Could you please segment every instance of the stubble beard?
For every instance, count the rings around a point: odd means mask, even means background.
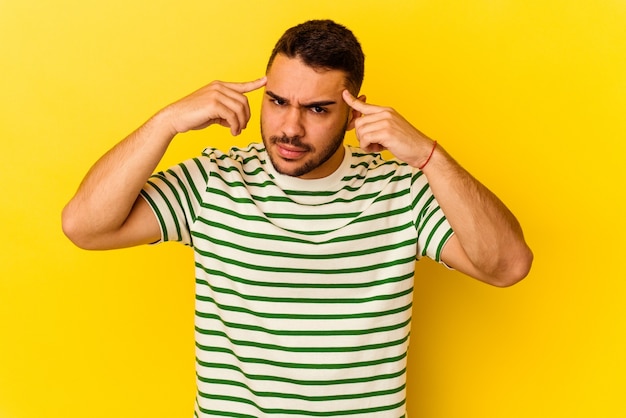
[[[287,170],[280,166],[279,162],[274,158],[270,152],[266,152],[274,168],[278,173],[294,177],[301,177],[321,166],[331,158],[343,144],[347,126],[347,122],[333,139],[318,153],[315,148],[309,144],[303,143],[300,136],[289,137],[285,135],[281,136],[271,136],[267,138],[261,125],[261,134],[266,150],[269,150],[268,144],[274,145],[281,144],[293,146],[312,154],[301,165],[290,170]]]

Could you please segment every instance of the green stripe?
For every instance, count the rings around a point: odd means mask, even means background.
[[[316,192],[297,190],[293,190],[289,189],[284,191],[285,194],[295,196],[330,196],[338,194],[344,191],[351,192],[359,192],[361,189],[361,187],[354,187],[350,185],[350,180],[356,178],[365,179],[362,184],[374,183],[387,180],[389,177],[394,176],[395,172],[391,171],[382,175],[366,178],[363,176],[353,176],[342,179],[343,183],[348,183],[340,189],[333,191],[314,191]]]
[[[196,347],[201,350],[208,353],[220,353],[232,355],[241,363],[256,364],[260,364],[290,369],[338,370],[375,366],[383,364],[394,363],[403,360],[406,356],[406,352],[399,355],[387,358],[349,363],[298,363],[282,362],[260,358],[248,357],[243,357],[236,354],[232,349],[221,347],[212,347],[202,345],[196,342]]]
[[[372,413],[390,410],[398,408],[405,404],[405,400],[392,405],[390,405],[353,410],[335,411],[322,412],[290,409],[264,408],[258,405],[254,401],[247,399],[233,396],[213,395],[206,395],[207,398],[211,399],[241,403],[251,405],[253,406],[265,414],[285,414],[302,415],[320,417],[328,417],[346,415],[351,415]]]
[[[431,210],[430,206],[433,201],[435,200],[434,196],[431,195],[423,205],[422,208],[419,213],[415,222],[419,230],[423,229],[426,224],[423,220],[427,215],[428,211]]]
[[[207,226],[225,230],[239,235],[277,241],[308,243],[312,242],[305,239],[287,236],[251,232],[249,227],[245,230],[236,228],[225,223],[216,222],[206,218],[212,214],[207,214],[204,216],[199,216],[197,220]],[[374,229],[361,234],[338,237],[317,243],[315,244],[322,244],[336,242],[343,242],[357,239],[384,235],[390,234],[414,227],[414,220],[410,221],[402,225],[378,230]],[[233,217],[239,220],[272,224],[269,220],[261,216],[251,215],[245,215],[238,212],[203,203],[204,207]],[[354,224],[362,222],[378,220],[406,212],[411,209],[403,209],[386,212],[352,220],[348,225]],[[334,232],[336,230],[322,230],[306,231],[286,229],[284,230],[295,234],[309,236],[318,235],[322,235]],[[232,223],[239,223],[236,220]]]
[[[196,247],[196,253],[211,260],[216,260],[223,263],[255,271],[278,273],[309,274],[337,275],[366,272],[370,272],[396,266],[415,262],[415,257],[413,256],[381,263],[356,267],[342,268],[320,269],[289,267],[264,266],[248,263],[241,261],[220,256],[200,249]]]
[[[194,158],[192,159],[202,176],[205,184],[208,183],[208,178],[209,178],[203,163],[200,160],[200,158]]]
[[[347,314],[284,314],[261,312],[257,312],[250,309],[237,306],[226,305],[218,303],[212,298],[207,296],[202,296],[196,295],[196,300],[213,304],[221,310],[248,314],[256,317],[272,319],[307,320],[339,320],[360,319],[381,317],[395,314],[410,310],[412,306],[412,302],[404,306],[384,311],[366,312]]]
[[[392,210],[365,216],[361,216],[351,222],[353,224],[364,222],[380,220],[380,219],[392,217],[406,213],[410,211],[410,207],[404,207],[404,206],[397,209]],[[404,224],[408,227],[410,225]]]
[[[221,270],[209,269],[197,262],[195,264],[196,268],[201,269],[210,276],[218,276],[239,283],[255,286],[259,286],[276,288],[327,289],[365,288],[394,283],[410,279],[414,276],[414,271],[402,275],[376,280],[369,282],[354,283],[338,282],[311,283],[295,282],[270,282],[246,279],[241,277],[231,275]]]
[[[149,182],[155,189],[161,197],[166,204],[169,211],[170,211],[171,217],[175,220],[174,224],[176,229],[177,237],[177,241],[182,241],[182,235],[180,227],[180,223],[186,224],[186,220],[179,220],[173,207],[169,200],[167,199],[163,190],[154,183],[153,182]],[[178,194],[174,191],[176,198],[180,206],[180,200]]]
[[[390,228],[377,230],[378,229],[371,229],[365,228],[369,232],[353,235],[341,236],[328,240],[320,242],[321,243],[344,242],[356,240],[369,237],[380,236],[397,232],[414,227],[413,222],[410,221],[405,224]],[[317,236],[335,232],[338,229],[328,230],[317,230],[305,231],[289,229],[284,229],[287,231],[296,234],[308,236]],[[356,218],[347,225],[358,223],[360,218]],[[377,219],[387,218],[388,214],[381,214]]]
[[[412,202],[411,207],[413,210],[418,206],[418,202],[423,199],[424,195],[430,190],[428,183],[420,190],[415,197]],[[427,200],[426,204],[424,204],[421,211],[416,220],[416,223],[419,224],[419,223],[424,211],[427,210],[428,206],[430,203],[434,198],[432,195],[430,200]]]
[[[235,371],[241,373],[246,379],[254,381],[263,381],[278,382],[304,386],[325,386],[357,384],[371,382],[381,380],[394,379],[406,373],[406,367],[396,372],[385,374],[362,377],[330,380],[300,380],[278,376],[263,375],[251,374],[246,372],[238,366],[225,363],[218,363],[206,362],[196,357],[196,363],[200,366],[212,369],[218,369]]]
[[[442,261],[441,260],[441,252],[443,248],[448,241],[448,240],[453,233],[453,230],[450,228],[444,235],[436,250],[435,259],[438,262]]]
[[[271,223],[267,219],[261,216],[255,215],[248,215],[242,214],[237,211],[226,209],[219,206],[204,202],[201,202],[201,205],[205,210],[217,212],[237,218],[242,220],[251,221],[258,221],[267,223]]]
[[[375,199],[373,203],[378,203],[383,201],[390,200],[404,196],[409,194],[411,192],[407,189],[404,189],[399,191],[379,196],[377,199]]]
[[[373,350],[398,346],[404,344],[409,338],[408,334],[404,337],[400,339],[383,343],[344,347],[290,347],[271,344],[261,343],[254,341],[239,340],[233,339],[226,333],[222,331],[208,330],[196,326],[195,331],[201,334],[216,337],[221,337],[227,339],[232,345],[258,348],[264,350],[290,352],[293,353],[348,353]]]
[[[362,212],[348,212],[346,213],[318,214],[304,214],[282,213],[265,213],[265,216],[270,219],[282,219],[305,220],[320,220],[343,219],[356,218]]]
[[[238,203],[253,203],[253,201],[268,202],[285,202],[299,204],[287,196],[326,197],[337,195],[345,191],[353,193],[358,192],[360,188],[345,186],[344,188],[333,191],[308,191],[282,190],[285,196],[279,196],[273,195],[263,196],[251,194],[250,188],[254,187],[263,188],[270,186],[276,186],[274,182],[268,181],[261,183],[254,183],[244,180],[229,181],[223,178],[219,173],[211,172],[211,177],[218,179],[230,189],[243,188],[246,194],[250,193],[251,199],[235,199],[231,195],[220,188],[209,188],[206,192],[220,195]],[[348,203],[356,201],[373,199],[380,194],[380,190],[374,193],[364,194],[358,194],[350,199],[340,198],[312,206],[340,203]],[[227,170],[222,170],[228,172],[233,171],[240,172],[235,166]]]
[[[418,231],[418,236],[421,235],[421,234],[428,224],[429,220],[438,212],[442,209],[439,206],[435,206],[435,208],[425,216],[421,223],[420,223]],[[434,227],[432,231],[436,230]],[[434,197],[431,198],[434,199]],[[441,218],[444,219],[446,218]]]
[[[143,190],[141,192],[142,195],[147,201],[154,210],[158,219],[162,233],[163,237],[162,238],[163,241],[168,241],[169,237],[167,227],[164,219],[159,209],[159,208],[149,194]],[[148,182],[152,187],[155,187],[154,183]]]
[[[411,186],[412,186],[416,183],[418,179],[424,175],[422,171],[420,170],[418,171],[413,172],[411,180]]]
[[[232,166],[227,166],[216,164],[217,167],[220,172],[229,173],[234,172],[238,174],[241,173],[243,178],[254,177],[264,172],[263,167],[257,167],[250,171],[246,171],[243,166],[236,165]],[[211,176],[216,177],[221,177],[218,172],[211,172]],[[268,180],[268,181],[259,184],[271,185],[276,184],[273,182]],[[225,161],[227,156],[223,156],[217,159]],[[245,182],[245,184],[249,185],[253,185],[257,183],[251,183]],[[216,159],[212,161],[217,161]]]
[[[426,250],[429,246],[431,241],[435,235],[436,234],[437,230],[445,220],[446,219],[442,217],[436,224],[433,228],[426,241],[422,255],[426,255]]]
[[[269,398],[292,399],[302,400],[312,402],[323,402],[347,400],[369,398],[369,399],[380,396],[392,395],[402,391],[406,388],[405,384],[398,387],[389,389],[362,393],[336,395],[310,396],[293,393],[270,392],[253,390],[249,386],[242,382],[224,379],[206,378],[200,377],[199,380],[205,383],[211,384],[240,387],[245,389],[253,395],[259,398]],[[200,396],[208,398],[212,396],[201,391],[199,391]]]
[[[376,301],[396,299],[409,294],[413,291],[412,287],[397,293],[373,296],[366,298],[300,298],[272,297],[249,295],[245,295],[232,289],[217,287],[212,285],[207,281],[196,277],[196,284],[209,287],[214,293],[228,294],[240,297],[245,300],[266,302],[283,303],[301,303],[324,304],[359,304]],[[203,301],[209,301],[209,297],[197,295],[196,300]]]
[[[198,405],[198,409],[204,414],[208,414],[210,416],[216,416],[236,418],[258,418],[258,416],[231,412],[206,409],[205,409],[199,406]]]
[[[166,171],[171,177],[171,178],[175,179],[180,187],[176,188],[169,178],[163,174],[156,174],[169,188],[176,199],[180,208],[190,208],[191,219],[194,219],[193,208],[187,187],[177,174],[171,170]],[[180,197],[180,191],[184,194],[187,204],[188,205],[184,206]]]
[[[411,318],[397,324],[375,328],[363,329],[331,330],[285,330],[281,329],[277,330],[259,326],[223,321],[219,315],[215,314],[196,311],[195,315],[200,318],[217,320],[229,328],[238,329],[263,333],[271,335],[288,336],[296,336],[300,337],[307,336],[356,336],[373,334],[398,330],[410,324]]]
[[[195,202],[200,202],[203,200],[201,194],[198,190],[194,181],[194,179],[191,175],[186,165],[182,165],[181,168],[187,182],[188,187],[190,188],[195,198]],[[187,199],[191,219],[195,221],[196,217],[194,211],[191,197],[189,196],[189,192],[187,187],[185,187],[185,182],[177,177],[179,179],[179,183]],[[208,178],[205,169],[201,166],[201,162],[196,158],[193,159],[198,169],[202,174],[204,182],[200,184],[204,187],[206,186]]]
[[[398,249],[407,246],[415,246],[416,242],[415,238],[394,244],[378,247],[369,248],[364,250],[327,254],[318,254],[296,253],[284,252],[247,247],[237,244],[232,241],[221,240],[198,232],[194,236],[216,245],[233,249],[244,252],[247,254],[254,254],[274,257],[300,259],[307,260],[322,260],[346,258],[375,254],[379,254]]]

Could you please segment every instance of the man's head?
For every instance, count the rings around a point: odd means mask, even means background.
[[[346,89],[356,95],[360,88],[363,77],[363,54],[360,46],[353,34],[342,26],[330,21],[310,21],[290,29],[281,37],[273,51],[267,69],[267,79],[261,113],[261,132],[266,151],[275,169],[280,173],[296,177],[313,179],[324,177],[335,171],[341,163],[344,155],[343,140],[346,130],[352,129],[359,112],[352,109],[343,101],[342,94]]]
[[[346,87],[353,95],[357,96],[362,84],[364,76],[364,55],[360,44],[352,32],[345,27],[330,20],[311,20],[288,29],[277,42],[268,61],[267,70],[269,71],[277,55],[282,54],[289,58],[298,58],[308,66],[314,69],[333,70],[339,70],[344,72],[346,76]]]

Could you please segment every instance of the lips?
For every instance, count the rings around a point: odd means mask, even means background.
[[[308,149],[295,147],[284,144],[276,144],[278,153],[282,158],[287,159],[298,159],[307,152]]]

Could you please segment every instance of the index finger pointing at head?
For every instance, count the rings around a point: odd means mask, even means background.
[[[256,80],[248,82],[238,83],[225,83],[227,86],[240,93],[247,93],[258,89],[264,86],[266,83],[267,78],[265,76]]]
[[[379,107],[374,105],[368,104],[356,98],[346,89],[342,92],[342,96],[345,102],[353,109],[365,115],[375,113],[380,111]]]

